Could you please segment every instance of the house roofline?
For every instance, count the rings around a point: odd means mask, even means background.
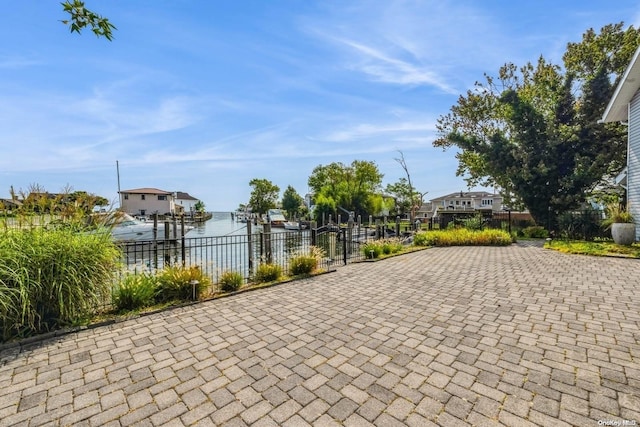
[[[628,105],[631,101],[633,97],[640,87],[640,77],[633,76],[640,76],[640,48],[639,46],[634,55],[617,87],[600,121],[602,123],[624,121],[628,120]]]
[[[137,188],[139,189],[122,190],[118,192],[121,194],[152,194],[167,195],[171,195],[174,193],[168,191],[162,190],[155,188]]]

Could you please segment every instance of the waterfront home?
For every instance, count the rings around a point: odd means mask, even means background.
[[[187,214],[192,213],[196,211],[196,205],[200,200],[192,196],[185,192],[176,191],[175,196],[175,202],[176,208]]]
[[[137,188],[139,189],[124,190],[120,191],[120,206],[122,211],[134,216],[145,216],[157,213],[161,215],[172,215],[176,213],[175,197],[173,193],[155,188]]]
[[[491,193],[484,191],[477,191],[465,192],[461,191],[432,199],[427,203],[423,204],[418,211],[417,218],[428,218],[437,217],[439,211],[452,212],[485,212],[483,213],[502,211],[503,197],[497,194]]]
[[[617,179],[618,183],[626,188],[628,207],[630,212],[636,220],[636,240],[640,240],[640,57],[640,46],[633,56],[631,61],[621,79],[603,115],[601,122],[620,122],[628,124],[627,163],[625,171]]]

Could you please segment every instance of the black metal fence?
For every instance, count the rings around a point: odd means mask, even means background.
[[[377,238],[375,228],[367,227],[329,225],[307,230],[288,231],[282,230],[213,237],[183,237],[179,239],[125,242],[121,243],[124,264],[127,270],[133,272],[153,272],[170,265],[197,266],[216,283],[223,272],[232,271],[241,273],[246,280],[251,280],[260,264],[275,264],[280,266],[285,273],[289,271],[291,257],[301,254],[309,254],[312,245],[321,249],[325,255],[321,258],[319,267],[324,270],[330,270],[339,265],[344,265],[364,259],[361,249],[361,245],[372,239]]]
[[[451,224],[466,226],[471,221],[477,220],[479,227],[483,228],[502,229],[511,233],[521,233],[525,230],[536,225],[552,237],[591,241],[597,239],[611,239],[610,231],[601,225],[605,216],[603,210],[593,209],[587,209],[565,212],[551,215],[541,224],[536,224],[532,217],[528,214],[506,211],[480,213],[476,212],[443,212],[437,217],[430,219],[427,224],[428,229],[447,229]]]

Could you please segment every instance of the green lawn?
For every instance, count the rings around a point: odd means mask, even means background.
[[[630,246],[626,246],[618,245],[612,242],[598,242],[576,241],[553,240],[545,243],[544,247],[566,253],[599,256],[609,256],[633,258],[640,258],[640,244],[636,243]]]

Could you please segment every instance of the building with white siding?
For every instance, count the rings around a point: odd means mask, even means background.
[[[636,220],[636,240],[640,240],[640,111],[640,48],[638,48],[618,85],[602,117],[602,122],[622,122],[628,124],[628,142],[626,176],[619,177],[619,182],[626,184],[628,209]]]
[[[170,215],[176,213],[175,199],[173,193],[155,188],[138,188],[136,189],[124,190],[120,191],[120,203],[121,209],[125,212],[135,216],[146,216],[156,213],[162,215]]]

